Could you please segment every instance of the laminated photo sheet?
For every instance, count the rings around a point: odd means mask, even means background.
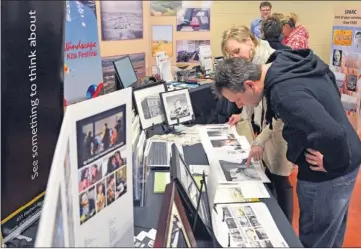
[[[252,162],[248,168],[246,165],[247,158],[249,154],[250,146],[246,137],[238,135],[234,127],[231,127],[226,124],[224,125],[208,125],[199,127],[199,131],[203,147],[204,147],[211,165],[214,169],[214,173],[218,175],[218,181],[223,184],[237,184],[240,182],[245,182],[249,181],[254,182],[271,182],[265,174],[261,164],[258,162]]]
[[[236,204],[231,204],[217,205],[216,209],[217,211],[216,218],[212,218],[216,223],[214,231],[218,241],[222,247],[232,247],[243,248],[247,247],[264,248],[282,248],[289,247],[276,225],[266,205],[260,202],[254,202],[256,203]]]
[[[137,236],[134,237],[134,247],[139,248],[153,248],[157,230],[156,230],[152,228],[148,232],[144,231],[140,232]]]
[[[70,128],[70,164],[71,200],[73,208],[73,225],[75,241],[75,247],[134,247],[133,195],[132,158],[132,115],[131,111],[132,101],[132,88],[122,90],[69,106],[66,111],[71,113]]]

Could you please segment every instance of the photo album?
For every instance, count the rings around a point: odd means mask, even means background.
[[[68,106],[64,118],[54,157],[46,193],[43,214],[40,221],[37,245],[43,247],[99,247],[134,247],[133,195],[132,120],[132,89],[128,88],[107,95]],[[50,237],[51,233],[58,233],[56,243],[43,238]]]

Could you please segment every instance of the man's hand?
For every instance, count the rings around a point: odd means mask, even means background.
[[[318,151],[311,149],[307,149],[307,152],[305,152],[305,158],[307,162],[311,165],[313,165],[309,168],[314,171],[327,172],[324,167],[323,164],[323,155]]]
[[[263,154],[263,147],[259,145],[256,145],[252,146],[247,160],[246,165],[248,168],[250,165],[252,157],[255,161],[259,161],[262,160]]]
[[[241,117],[240,114],[233,114],[229,119],[228,124],[231,126],[238,124],[237,123],[241,121]]]

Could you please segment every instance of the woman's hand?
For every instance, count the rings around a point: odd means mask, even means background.
[[[248,167],[250,165],[252,157],[255,161],[258,161],[262,160],[263,156],[263,147],[260,145],[254,145],[253,147],[252,145],[247,161],[246,166]]]
[[[233,114],[229,119],[228,124],[231,126],[238,124],[237,123],[241,121],[241,117],[240,114]]]

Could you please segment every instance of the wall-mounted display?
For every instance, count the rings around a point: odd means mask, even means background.
[[[210,45],[210,41],[208,40],[179,40],[177,41],[176,42],[176,47],[177,55],[176,62],[178,62],[199,63],[199,46],[202,45]]]
[[[151,15],[152,16],[176,16],[177,14],[177,10],[181,8],[182,4],[182,1],[150,1]]]
[[[136,53],[134,54],[124,55],[120,55],[105,57],[102,58],[103,79],[104,83],[104,93],[107,93],[112,92],[116,90],[115,70],[114,68],[113,61],[114,61],[118,60],[127,56],[129,56],[136,74],[139,81],[144,78],[146,74],[145,53]]]
[[[173,54],[173,26],[171,25],[154,25],[156,26],[152,26],[152,56],[155,57],[155,53],[163,51],[166,52],[166,56],[167,54],[170,58]]]
[[[183,31],[187,32],[198,31],[210,31],[210,8],[182,8],[178,10],[177,15],[177,31]]]
[[[134,1],[100,1],[101,28],[102,39],[103,41],[122,40],[126,40],[143,39],[143,2],[138,0]]]

